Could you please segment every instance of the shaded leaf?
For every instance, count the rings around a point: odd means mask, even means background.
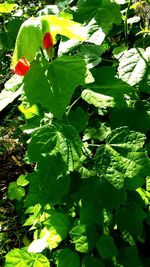
[[[103,1],[95,0],[92,1],[88,0],[79,0],[77,6],[77,14],[75,14],[76,19],[81,22],[87,22],[94,18],[102,29],[105,33],[108,33],[111,28],[112,28],[113,24],[120,24],[121,20],[121,17],[119,5],[113,2],[111,2],[108,0]]]
[[[43,158],[42,157],[40,161],[38,164],[38,171],[36,171],[30,174],[28,174],[26,178],[29,182],[29,192],[25,200],[25,204],[26,206],[35,205],[39,203],[42,205],[46,205],[48,203],[57,204],[55,203],[60,203],[61,201],[62,196],[66,195],[68,191],[70,182],[70,178],[66,173],[66,166],[59,155],[55,156],[54,156]]]
[[[66,249],[61,249],[59,252],[58,256],[56,260],[56,266],[59,267],[80,267],[80,260],[79,255],[75,252],[68,248],[64,248]]]
[[[104,259],[117,256],[118,255],[118,251],[116,246],[112,237],[107,235],[102,235],[98,241],[97,245],[98,251],[101,257]]]
[[[122,231],[126,230],[138,236],[142,236],[143,230],[143,221],[146,217],[146,215],[142,208],[138,205],[135,203],[129,202],[127,206],[125,207],[119,208],[116,214],[117,218],[117,220],[118,228]]]
[[[83,258],[82,265],[81,267],[92,267],[90,266],[95,267],[104,267],[104,264],[101,259],[95,257],[89,254],[87,255]]]
[[[89,84],[88,89],[83,90],[82,94],[82,98],[90,104],[92,104],[97,107],[105,109],[108,107],[122,107],[120,108],[126,107],[132,103],[133,100],[134,102],[137,98],[136,94],[134,89],[127,84],[118,79],[114,77],[115,75],[115,69],[111,67],[100,67],[102,68],[97,68],[92,72],[94,79],[95,77],[95,82],[91,84]]]
[[[28,155],[31,161],[33,162],[41,160],[41,156],[48,155],[55,155],[60,152],[62,156],[62,158],[68,167],[69,170],[73,170],[79,166],[80,164],[80,158],[82,154],[82,143],[80,138],[74,127],[70,125],[60,124],[59,126],[51,125],[46,125],[42,127],[39,128],[33,135],[28,147]]]

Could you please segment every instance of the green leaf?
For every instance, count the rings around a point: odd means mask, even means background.
[[[82,154],[82,143],[80,138],[74,127],[70,125],[60,124],[58,126],[52,125],[46,125],[38,129],[33,135],[28,147],[28,155],[30,159],[33,162],[41,160],[41,156],[50,155],[55,155],[60,152],[62,156],[62,158],[68,167],[70,171],[75,169],[76,168],[80,165],[80,158]]]
[[[12,62],[11,66],[12,70],[16,65],[19,59],[22,57],[26,58],[30,63],[34,58],[36,54],[40,49],[40,48],[42,45],[42,35],[41,24],[39,18],[32,18],[34,17],[27,19],[21,26],[17,36],[15,48],[14,53],[12,58]]]
[[[146,151],[143,147],[145,140],[145,136],[142,134],[137,132],[131,131],[126,127],[122,127],[112,131],[112,133],[107,137],[105,145],[101,145],[98,149],[96,155],[95,161],[97,170],[100,176],[104,178],[117,189],[120,189],[124,187],[130,190],[136,189],[138,183],[133,184],[131,179],[139,180],[141,181],[141,177],[145,178],[148,174],[148,171],[150,167],[150,161],[147,155]],[[144,180],[142,180],[143,185]]]
[[[37,61],[33,62],[30,69],[25,77],[24,82],[24,87],[25,93],[30,104],[39,104],[43,107],[47,109],[54,114],[55,117],[60,118],[63,114],[66,108],[70,101],[74,91],[77,86],[82,85],[86,83],[86,79],[88,76],[86,65],[84,60],[78,56],[63,56],[48,64],[42,65]],[[48,73],[46,71],[48,67]]]
[[[115,69],[112,67],[102,67],[100,68],[96,68],[93,72],[93,77],[95,78],[95,82],[91,84],[89,84],[88,88],[92,89],[91,90],[87,89],[83,90],[82,94],[82,98],[90,104],[92,104],[97,107],[105,109],[108,107],[118,107],[116,108],[122,107],[120,108],[126,107],[136,99],[137,97],[134,89],[127,84],[118,79],[114,77],[115,75]]]
[[[0,4],[0,13],[10,13],[16,6],[16,4],[10,3],[6,1],[5,2]]]
[[[16,200],[21,201],[21,199],[25,196],[25,192],[24,188],[23,188],[20,186],[15,182],[11,182],[9,185],[8,190],[8,198],[11,200]]]
[[[20,186],[24,187],[25,186],[29,183],[28,182],[26,178],[26,175],[22,175],[24,174],[20,175],[18,179],[17,180],[17,185]]]
[[[71,111],[69,114],[68,119],[69,119],[69,123],[73,125],[79,133],[83,131],[85,129],[88,122],[88,116],[81,107],[78,107],[75,111]]]
[[[140,132],[147,133],[150,129],[150,112],[149,114],[150,104],[146,101],[137,101],[133,106],[127,109],[128,108],[122,108],[124,109],[119,108],[115,108],[111,111],[110,116],[110,126],[114,129],[118,127],[124,126],[124,125],[128,126],[130,130],[138,131]]]
[[[100,189],[99,182],[96,177],[92,177],[91,179],[89,178],[84,181],[82,186],[81,189],[81,201],[80,218],[81,224],[89,224],[96,223],[100,225],[103,225],[103,208]]]
[[[44,223],[45,227],[41,230],[40,237],[41,238],[45,238],[46,241],[50,250],[56,248],[59,244],[61,241],[65,239],[69,231],[70,226],[70,222],[68,216],[65,214],[52,210],[49,214],[51,214],[50,215],[47,220],[44,221]]]
[[[61,203],[61,198],[65,195],[67,194],[69,187],[70,182],[70,178],[66,173],[66,166],[59,155],[55,156],[48,156],[44,158],[41,158],[40,163],[39,161],[37,168],[39,170],[27,175],[26,178],[29,182],[29,192],[25,200],[25,205],[27,206],[39,204],[43,205],[43,206],[49,203],[53,204],[57,204]]]
[[[4,267],[39,267],[50,267],[50,263],[49,261],[44,255],[40,254],[36,254],[36,255],[32,253],[28,253],[26,249],[26,248],[17,249],[15,248],[6,254],[6,261]]]
[[[98,241],[97,245],[98,251],[101,257],[104,259],[112,257],[116,257],[118,255],[118,251],[116,246],[112,237],[107,235],[102,235]]]
[[[114,208],[118,208],[120,205],[124,205],[126,201],[127,196],[126,195],[126,191],[123,189],[118,189],[115,187],[110,183],[105,180],[101,180],[103,181],[100,181],[100,193],[102,203],[105,208],[112,211]]]
[[[148,64],[148,63],[150,60],[150,51],[149,46],[145,51],[141,48],[132,48],[125,52],[119,61],[119,66],[118,70],[119,78],[131,85],[133,86],[139,83],[143,78],[147,70]]]
[[[79,222],[79,224],[71,229],[70,234],[70,235],[72,239],[75,244],[75,249],[80,252],[82,253],[86,253],[93,249],[95,246],[98,239],[98,234],[95,225],[90,225],[80,224]]]
[[[118,228],[122,231],[126,230],[138,236],[142,236],[143,230],[143,221],[146,217],[146,215],[142,208],[137,204],[133,202],[129,202],[128,204],[127,202],[127,206],[119,208],[116,214]]]
[[[88,66],[88,68],[92,68],[97,65],[101,62],[101,57],[100,57],[104,51],[104,50],[101,46],[92,44],[85,44],[84,46],[82,45],[79,52],[79,55],[84,58]]]
[[[136,267],[140,267],[141,265],[139,260],[138,251],[136,247],[126,247],[120,250],[120,254],[121,262],[123,263],[124,267],[131,267],[129,266]]]
[[[87,22],[94,18],[102,29],[105,33],[108,33],[111,28],[112,28],[113,24],[120,24],[121,20],[121,17],[119,5],[113,2],[111,2],[108,0],[103,1],[95,0],[92,1],[88,0],[79,0],[77,6],[77,14],[75,14],[76,19],[81,22]]]
[[[66,249],[61,249],[59,252],[58,256],[56,260],[56,266],[59,267],[80,267],[80,260],[79,255],[75,252],[68,248],[64,248]]]
[[[87,255],[83,258],[82,265],[81,267],[92,267],[90,266],[95,267],[104,267],[104,264],[101,259],[95,257],[89,254]]]
[[[5,29],[12,43],[12,47],[14,50],[15,43],[17,36],[19,30],[22,23],[23,23],[24,19],[20,17],[12,17],[12,18],[8,20],[8,21],[5,25]]]

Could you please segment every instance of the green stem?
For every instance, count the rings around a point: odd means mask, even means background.
[[[125,35],[125,43],[127,47],[128,45],[128,23],[127,22],[130,8],[131,4],[131,0],[129,0],[128,6],[126,12],[124,23]]]
[[[41,55],[42,53],[43,58],[45,58],[45,56],[42,48],[40,46]]]
[[[70,106],[68,109],[67,113],[67,117],[69,115],[70,111],[72,108],[78,101],[81,97],[80,95]]]

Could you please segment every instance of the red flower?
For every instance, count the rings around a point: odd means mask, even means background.
[[[26,73],[30,68],[30,64],[28,60],[23,57],[21,57],[18,62],[16,66],[15,65],[15,69],[13,69],[14,74],[17,74],[21,76],[24,76]]]
[[[54,46],[52,36],[50,32],[46,32],[48,33],[45,33],[43,40],[43,47],[46,49],[50,48],[48,47],[53,47]]]

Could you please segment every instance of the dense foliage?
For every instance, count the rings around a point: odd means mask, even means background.
[[[149,26],[150,10],[149,2],[144,1],[140,2],[100,0],[81,0],[75,1],[67,0],[65,1],[56,1],[55,5],[48,5],[44,7],[42,1],[34,11],[34,17],[22,10],[23,14],[15,16],[13,12],[14,4],[6,2],[0,5],[1,16],[6,16],[12,12],[12,18],[7,22],[2,34],[3,48],[13,52],[11,59],[11,69],[14,74],[5,84],[0,96],[0,105],[2,110],[15,99],[20,97],[19,109],[22,114],[25,123],[21,127],[22,131],[28,135],[28,146],[25,161],[35,166],[31,173],[19,176],[16,182],[10,183],[8,190],[8,197],[22,208],[22,220],[27,232],[23,247],[10,250],[6,256],[4,267],[26,266],[89,267],[127,267],[150,266],[150,259],[147,250],[150,231],[150,212],[149,208],[150,194],[150,102],[150,76],[149,71],[150,57],[149,36],[150,30]],[[14,39],[10,41],[11,33]]]

